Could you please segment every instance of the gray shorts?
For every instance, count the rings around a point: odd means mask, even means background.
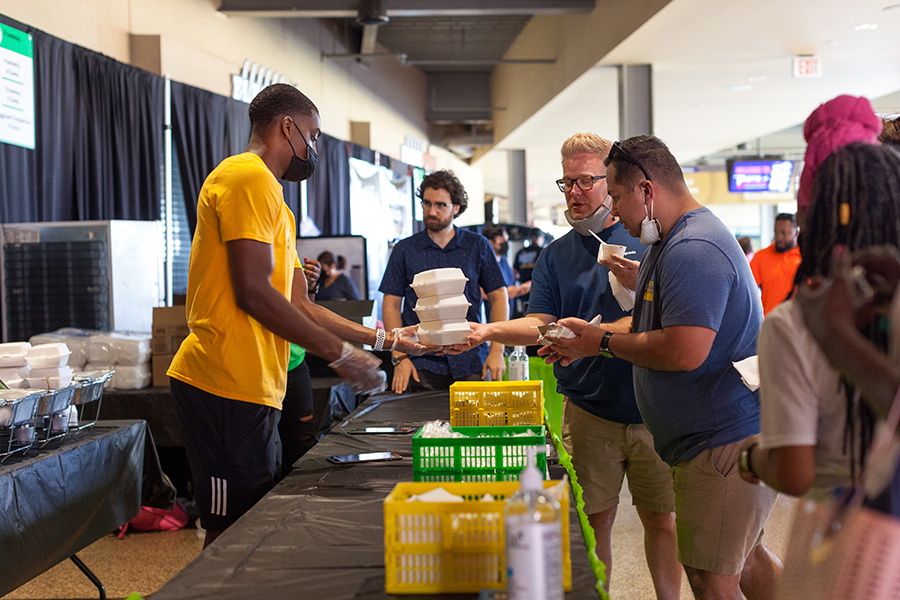
[[[644,424],[624,424],[605,420],[581,409],[566,397],[562,430],[563,445],[572,458],[578,480],[584,490],[585,512],[590,516],[618,505],[623,479],[627,473],[628,485],[635,506],[651,512],[673,512],[675,508],[675,498],[670,470],[655,451],[652,437]]]

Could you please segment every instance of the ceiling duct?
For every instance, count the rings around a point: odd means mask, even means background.
[[[375,53],[379,27],[389,22],[389,20],[382,0],[360,0],[357,20],[356,23],[363,26],[363,34],[360,47],[360,54],[365,55],[371,55]]]
[[[359,6],[359,10],[357,19],[357,23],[364,26],[379,26],[388,23],[389,19],[382,0],[361,0]]]

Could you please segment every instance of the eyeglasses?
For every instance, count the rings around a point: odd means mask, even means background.
[[[570,192],[576,183],[581,191],[587,191],[593,188],[595,182],[606,178],[606,175],[601,175],[599,176],[585,176],[574,179],[563,178],[555,181],[560,190],[562,193]]]
[[[613,143],[612,147],[609,154],[608,161],[611,162],[618,158],[638,167],[649,182],[651,178],[643,166],[626,151],[622,147],[619,141]]]
[[[421,205],[424,211],[428,211],[432,208],[434,208],[441,212],[446,210],[453,205],[452,203],[440,202],[433,203],[429,201],[425,200],[421,200]]]

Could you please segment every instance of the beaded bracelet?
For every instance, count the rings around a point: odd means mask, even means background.
[[[382,351],[386,337],[386,333],[384,329],[376,329],[376,342],[374,346],[374,351]]]

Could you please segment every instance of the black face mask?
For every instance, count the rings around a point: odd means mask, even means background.
[[[286,139],[291,147],[293,154],[290,164],[287,170],[281,178],[286,181],[291,182],[299,182],[310,178],[315,171],[317,160],[317,155],[311,146],[307,141],[308,159],[305,160],[298,157],[289,139]],[[306,141],[302,133],[300,133],[301,137]]]
[[[504,241],[500,245],[499,250],[499,254],[501,255],[505,255],[508,253],[509,247],[509,243]]]

